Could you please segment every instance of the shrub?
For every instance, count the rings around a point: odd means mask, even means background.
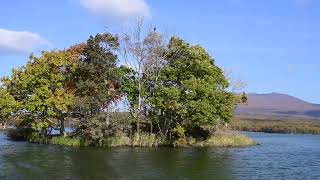
[[[33,129],[29,128],[17,128],[13,129],[8,129],[7,134],[8,137],[13,140],[18,141],[24,141],[28,140],[29,135],[33,133]]]
[[[28,136],[27,140],[30,142],[36,143],[47,144],[50,142],[50,137],[42,134],[43,133],[40,133],[35,131],[28,135]]]
[[[56,136],[58,137],[52,137],[52,139],[50,141],[51,144],[59,145],[63,145],[77,147],[81,146],[81,142],[79,138],[75,138],[60,136]]]
[[[125,146],[129,146],[130,144],[130,138],[126,136],[122,135],[123,136],[119,136],[109,137],[104,140],[104,146],[107,147],[112,147]]]
[[[141,133],[136,133],[132,136],[131,141],[131,146],[144,147],[157,147],[161,145],[165,145],[167,144],[165,140],[159,136],[157,136],[154,134],[150,133],[146,133],[140,132]]]

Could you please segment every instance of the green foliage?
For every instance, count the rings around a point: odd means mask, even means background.
[[[128,101],[130,106],[129,107],[130,112],[135,122],[135,128],[136,132],[140,132],[140,124],[148,121],[152,125],[150,121],[147,116],[147,110],[150,106],[149,97],[155,92],[153,91],[155,84],[150,81],[156,82],[158,78],[159,73],[163,65],[163,56],[165,53],[166,46],[164,38],[162,35],[154,31],[149,31],[144,34],[142,29],[143,21],[137,21],[136,27],[133,29],[132,33],[125,33],[123,38],[121,40],[121,54],[125,55],[123,57],[127,67],[130,73],[124,76],[126,80],[122,89],[121,87],[122,92],[126,94],[126,98]]]
[[[78,125],[77,126],[76,134],[83,139],[94,144],[96,144],[100,146],[102,145],[103,141],[108,135],[112,135],[113,132],[111,128],[108,128],[108,124],[105,122],[104,118],[98,117],[94,117],[84,121],[80,121]]]
[[[108,33],[104,34],[98,34],[89,38],[83,51],[80,55],[80,63],[75,76],[76,86],[77,103],[78,109],[80,114],[86,118],[93,116],[100,113],[101,108],[106,108],[114,99],[117,94],[116,90],[118,85],[116,84],[119,79],[118,74],[118,70],[116,66],[117,61],[117,57],[114,51],[116,51],[118,47],[118,38]]]
[[[130,138],[127,136],[122,135],[120,135],[115,136],[107,137],[104,141],[103,147],[115,147],[126,146],[130,146]]]
[[[16,129],[8,134],[19,139],[26,139],[33,142],[49,143],[74,146],[87,145],[103,147],[118,146],[144,146],[151,147],[163,145],[175,145],[192,144],[193,139],[204,141],[210,137],[212,132],[222,124],[229,123],[232,118],[235,104],[247,101],[244,94],[237,96],[227,91],[229,84],[222,71],[215,63],[214,59],[199,45],[191,45],[176,37],[172,37],[168,43],[164,43],[163,37],[155,32],[149,32],[146,37],[140,39],[141,31],[140,25],[134,37],[126,36],[121,42],[117,36],[107,33],[99,34],[92,36],[84,43],[73,46],[65,51],[58,51],[44,52],[38,57],[31,55],[28,63],[24,66],[14,70],[11,77],[2,79],[4,88],[0,89],[0,118],[2,122],[14,115]],[[53,137],[48,134],[50,128],[60,129],[60,135],[64,134],[64,123],[66,119],[73,120],[76,130],[73,137]],[[122,99],[126,99],[129,103],[130,112],[132,116],[128,118],[129,112],[120,114],[112,111],[111,107]],[[133,65],[118,66],[119,59],[117,54],[124,54],[131,57]]]
[[[36,132],[33,131],[32,133],[28,134],[27,139],[29,142],[43,144],[49,144],[50,142],[50,137],[49,137],[42,133]]]
[[[128,67],[124,66],[121,66],[118,71],[121,77],[120,85],[120,89],[119,90],[121,94],[125,95],[129,103],[130,109],[128,110],[132,111],[137,108],[138,104],[138,96],[139,92],[138,88],[136,84],[138,83],[137,81],[136,72],[132,69]]]
[[[10,117],[11,116],[15,113],[19,106],[19,103],[16,101],[15,100],[13,96],[11,96],[7,90],[3,88],[0,88],[0,123],[5,125]]]
[[[76,98],[75,111],[79,120],[77,131],[80,136],[90,141],[92,141],[101,145],[106,136],[110,135],[113,131],[110,124],[109,112],[110,105],[121,97],[119,97],[118,87],[121,80],[119,75],[123,75],[125,72],[121,71],[116,65],[118,60],[117,56],[115,52],[118,48],[119,44],[118,41],[118,37],[108,33],[98,34],[95,37],[91,36],[87,41],[83,50],[80,54],[80,62],[79,67],[76,72],[74,78],[76,82]],[[106,116],[101,116],[106,110],[107,112]]]
[[[153,147],[164,146],[168,145],[167,141],[163,138],[154,134],[147,133],[143,133],[139,132],[141,133],[135,133],[132,138],[131,141],[131,146],[136,147]]]
[[[176,140],[177,139],[184,139],[185,137],[185,131],[186,131],[182,126],[178,125],[173,129],[172,128],[172,133]]]
[[[31,128],[35,131],[42,132],[49,128],[49,123],[47,122],[36,122],[36,123],[34,122],[32,123],[31,124]]]
[[[33,121],[28,121],[29,124],[21,122],[22,124],[32,126],[30,125],[37,126],[36,123],[42,123],[50,121],[52,126],[60,126],[62,130],[64,129],[63,124],[65,115],[69,113],[74,101],[74,93],[67,87],[71,82],[71,75],[77,67],[77,61],[72,57],[70,53],[63,51],[58,51],[46,52],[44,51],[40,57],[38,57],[31,55],[27,65],[18,69],[14,70],[12,76],[9,78],[4,79],[4,84],[7,88],[8,91],[20,105],[21,116],[27,115],[33,119]]]
[[[235,119],[232,123],[231,125],[233,130],[244,131],[260,132],[273,133],[291,133],[312,134],[320,134],[320,124],[319,120],[306,120],[300,119],[302,120],[288,119],[275,120],[269,119]]]
[[[129,116],[123,113],[122,114],[116,113],[112,113],[108,114],[104,113],[101,113],[100,115],[92,117],[87,121],[80,121],[78,125],[77,126],[76,135],[84,140],[88,143],[94,144],[98,146],[102,146],[107,143],[105,141],[111,138],[111,137],[115,137],[121,135],[126,135],[130,134],[131,127],[130,124],[130,119],[128,119]],[[107,116],[109,116],[109,118],[113,121],[106,121]]]
[[[17,128],[15,129],[9,129],[7,132],[7,136],[11,139],[17,141],[24,141],[28,140],[28,138],[34,131],[30,128]]]
[[[197,146],[206,146],[223,147],[242,147],[256,145],[258,144],[250,138],[244,135],[238,134],[232,135],[216,135],[211,137],[204,142],[203,143],[199,143],[199,141]]]
[[[184,128],[201,127],[210,131],[217,125],[230,122],[236,102],[235,96],[226,90],[230,84],[224,76],[222,70],[214,64],[214,61],[204,49],[200,45],[192,46],[180,39],[172,37],[168,46],[168,51],[165,56],[166,64],[161,71],[158,85],[154,90],[153,96],[150,99],[153,108],[153,115],[158,118],[158,125],[161,126],[162,133],[168,133],[168,129],[174,129],[179,124]]]
[[[79,138],[75,138],[60,136],[55,136],[57,137],[52,137],[51,141],[50,139],[50,144],[58,145],[69,146],[78,147],[82,146],[81,144],[81,140]]]

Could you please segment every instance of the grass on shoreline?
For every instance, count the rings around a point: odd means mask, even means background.
[[[89,142],[85,142],[78,138],[67,137],[59,136],[48,138],[34,138],[31,140],[29,139],[30,142],[37,143],[52,144],[57,145],[77,147],[95,146],[98,147],[124,147],[122,146],[131,147],[159,147],[163,146],[174,147],[244,147],[248,146],[257,145],[257,143],[250,138],[242,134],[235,132],[229,132],[223,133],[218,133],[212,136],[204,141],[198,141],[192,138],[185,139],[182,141],[176,141],[170,142],[164,139],[153,134],[142,133],[133,135],[133,137],[123,136],[118,136],[110,137],[104,140],[98,144],[93,144]]]
[[[311,134],[320,134],[320,120],[297,120],[289,119],[277,120],[255,119],[235,119],[231,125],[233,130],[240,131],[262,132],[271,133],[292,133]]]
[[[237,134],[235,135],[219,135],[213,136],[206,141],[204,142],[204,146],[225,147],[244,147],[248,146],[257,145],[257,142],[256,142],[247,136],[241,134]]]
[[[49,142],[49,144],[60,145],[70,146],[75,147],[80,147],[81,145],[81,140],[78,138],[65,137],[61,136],[56,136],[58,137],[53,137]]]

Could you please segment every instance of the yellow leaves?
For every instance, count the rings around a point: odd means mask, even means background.
[[[61,113],[68,111],[74,100],[74,96],[73,92],[70,88],[70,78],[75,69],[78,65],[78,61],[70,52],[62,51],[43,51],[41,56],[37,57],[32,54],[26,66],[13,71],[11,78],[6,79],[5,84],[6,87],[10,88],[11,93],[24,105],[22,109],[35,116],[40,116],[53,117],[58,115]],[[69,89],[65,89],[68,85]]]
[[[32,129],[37,130],[35,131],[40,131],[44,129],[47,129],[49,127],[49,123],[45,121],[43,122],[35,122],[31,124]]]
[[[6,89],[0,89],[0,120],[2,120],[8,118],[15,110],[18,106],[18,104],[15,100],[9,93]]]
[[[64,89],[60,89],[55,92],[55,94],[50,98],[51,100],[51,102],[54,106],[56,108],[60,111],[64,112],[68,111],[71,105],[73,105],[75,98],[74,94],[70,93],[67,93]]]

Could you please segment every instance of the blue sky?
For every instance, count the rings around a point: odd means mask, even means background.
[[[200,0],[196,1],[174,0],[75,0],[57,0],[53,1],[33,0],[2,0],[0,8],[0,76],[10,75],[12,68],[25,64],[30,52],[38,53],[43,49],[54,49],[65,48],[75,43],[84,41],[91,35],[108,30],[116,32],[122,31],[131,17],[145,16],[148,23],[155,25],[159,29],[164,29],[168,32],[180,36],[190,42],[203,45],[216,60],[216,63],[226,69],[232,69],[234,78],[240,78],[247,83],[246,92],[266,93],[276,92],[289,94],[311,102],[320,103],[320,63],[319,59],[320,41],[320,10],[320,1],[312,0],[261,0],[257,1],[249,0]]]

